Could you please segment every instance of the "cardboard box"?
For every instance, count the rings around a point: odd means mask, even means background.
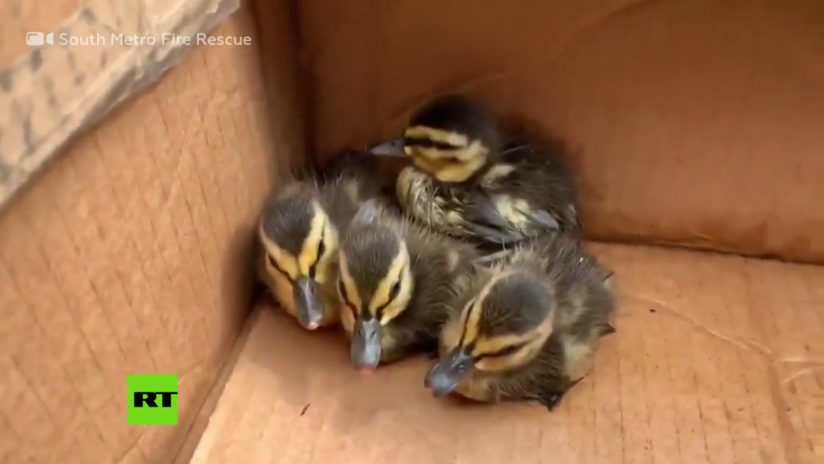
[[[368,2],[364,0],[314,2],[213,0],[4,2],[0,42],[0,463],[200,464],[337,462],[690,463],[822,463],[824,255],[824,157],[820,156],[824,114],[823,5],[812,1],[545,2],[513,7],[511,2]],[[337,150],[397,134],[409,113],[429,96],[455,90],[471,93],[538,132],[561,134],[578,149],[572,162],[581,184],[581,208],[591,248],[616,271],[621,298],[617,334],[606,343],[592,372],[553,415],[525,404],[465,408],[431,398],[422,386],[426,360],[410,360],[365,379],[350,368],[340,333],[307,334],[265,303],[252,312],[249,259],[252,228],[264,199],[291,172],[326,160]],[[178,425],[128,425],[127,374],[177,374]],[[398,166],[386,165],[387,181]]]

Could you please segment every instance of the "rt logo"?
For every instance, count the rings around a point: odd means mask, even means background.
[[[127,379],[128,389],[128,405],[127,412],[129,425],[176,425],[178,421],[178,375],[128,375]]]

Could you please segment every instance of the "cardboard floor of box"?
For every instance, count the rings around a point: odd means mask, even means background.
[[[385,462],[711,463],[820,464],[824,461],[824,250],[822,130],[824,126],[824,3],[819,0],[554,0],[521,4],[492,0],[470,8],[465,0],[409,1],[377,5],[374,0],[303,1],[157,0],[0,0],[0,322],[0,464],[186,464],[198,448],[195,464]],[[498,115],[522,118],[533,131],[563,135],[578,151],[571,161],[581,187],[580,207],[589,239],[684,246],[813,263],[814,267],[697,253],[598,245],[623,279],[621,329],[599,356],[596,372],[575,391],[556,415],[523,405],[463,409],[431,399],[421,386],[425,362],[414,360],[362,379],[347,366],[344,342],[338,337],[310,337],[270,310],[259,311],[249,327],[249,246],[260,206],[289,171],[326,160],[340,149],[399,134],[409,113],[425,99],[446,91],[464,91],[484,100]],[[178,426],[135,426],[127,424],[127,373],[171,373],[179,375]],[[179,38],[212,30],[213,36],[250,36],[252,46],[192,46],[160,40],[152,46],[110,42],[102,46],[26,45],[27,32],[66,33],[76,37],[175,33]],[[245,324],[249,339],[235,343]]]
[[[618,272],[621,300],[617,334],[606,343],[591,375],[574,390],[554,415],[535,405],[472,406],[433,399],[421,385],[427,362],[419,359],[383,368],[377,375],[362,376],[349,367],[345,341],[339,333],[308,334],[270,307],[259,308],[250,335],[192,459],[192,464],[371,463],[599,463],[767,464],[815,462],[811,453],[823,444],[821,394],[824,381],[824,359],[819,358],[824,337],[824,313],[814,306],[824,298],[824,268],[684,251],[596,244],[592,249]]]

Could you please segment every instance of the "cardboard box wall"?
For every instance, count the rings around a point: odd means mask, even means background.
[[[194,422],[214,385],[249,310],[247,262],[250,229],[261,202],[279,174],[302,162],[304,144],[302,97],[295,74],[295,30],[287,14],[273,15],[276,26],[267,39],[257,33],[249,4],[237,12],[237,1],[139,2],[122,1],[58,2],[52,7],[5,1],[0,52],[3,90],[0,94],[0,198],[4,206],[0,223],[0,412],[0,461],[4,463],[172,463],[179,452],[186,463],[208,415]],[[182,35],[212,30],[213,34],[252,37],[253,46],[187,47],[46,46],[32,53],[25,43],[25,31],[69,31],[74,35],[123,33],[158,36],[168,30]],[[163,372],[179,374],[179,424],[176,428],[127,426],[125,412],[126,373]],[[185,437],[195,437],[182,451]],[[140,94],[119,107],[118,101]],[[284,10],[284,1],[270,6]]]
[[[26,31],[88,26],[89,12],[108,30],[150,24],[154,33],[177,28],[206,31],[237,6],[231,2],[184,2],[177,4],[114,2],[62,3],[57,7],[20,8],[6,1],[10,27],[0,32],[4,90],[0,146],[4,167],[1,191],[8,202],[0,220],[0,307],[4,312],[0,377],[0,462],[187,462],[213,405],[219,375],[249,309],[243,280],[247,233],[265,193],[291,165],[303,164],[307,146],[324,159],[343,146],[393,134],[416,103],[435,93],[463,88],[487,99],[501,112],[523,112],[538,129],[560,132],[579,145],[582,156],[575,163],[583,184],[583,210],[592,238],[684,245],[821,263],[824,250],[821,209],[823,165],[819,152],[824,111],[821,61],[813,59],[824,44],[821,4],[801,0],[669,2],[548,3],[515,11],[499,0],[472,11],[459,1],[442,3],[436,11],[426,2],[408,2],[377,9],[367,2],[266,2],[246,6],[217,29],[218,34],[255,36],[253,47],[202,47],[190,50],[140,48],[116,73],[99,56],[83,55],[79,68],[102,80],[77,82],[68,72],[71,60],[45,50],[37,67],[23,42]],[[130,427],[125,424],[125,373],[139,371],[180,373],[181,423],[176,427]],[[818,446],[817,435],[807,432],[788,438],[786,462],[804,462]],[[739,270],[736,266],[692,257],[679,261],[682,275],[703,266]],[[101,127],[90,129],[111,106],[157,79],[161,81],[107,115]],[[822,332],[820,319],[807,320],[801,346]],[[793,353],[807,363],[820,360],[820,343]],[[787,289],[822,282],[805,268]],[[75,133],[79,134],[40,175],[30,176]],[[821,304],[821,291],[809,289],[803,308]],[[55,86],[59,113],[48,103],[49,85]],[[26,133],[39,135],[37,149],[31,149]],[[796,410],[793,420],[817,418]],[[11,198],[28,177],[32,182]],[[161,79],[163,69],[181,63]],[[757,278],[774,286],[767,273]],[[781,422],[783,432],[798,426]]]

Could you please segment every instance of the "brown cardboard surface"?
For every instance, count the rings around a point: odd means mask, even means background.
[[[702,253],[598,244],[592,249],[616,270],[621,297],[617,332],[598,355],[594,371],[569,394],[556,414],[534,405],[471,406],[436,400],[422,387],[427,360],[414,360],[387,367],[370,376],[362,376],[348,365],[348,350],[340,333],[308,334],[272,308],[263,307],[191,464],[362,463],[553,463],[814,464],[824,458],[824,432],[821,428],[824,375],[824,268],[785,264]]]
[[[110,114],[101,126],[75,139],[0,211],[0,307],[4,313],[0,327],[0,464],[165,464],[187,462],[193,446],[181,448],[189,435],[199,436],[206,420],[198,418],[249,310],[249,248],[253,224],[265,195],[291,162],[303,157],[304,141],[296,80],[295,31],[288,23],[259,41],[251,12],[245,8],[214,30],[214,34],[253,37],[252,46],[200,46],[157,83]],[[179,375],[179,426],[127,426],[126,379],[127,373],[171,373]],[[174,21],[180,13],[209,15],[221,10],[214,1],[181,3],[145,2],[154,24],[174,24],[186,30],[198,21]],[[37,86],[47,77],[62,82],[71,74],[50,68],[49,72],[14,80],[13,92],[0,95],[0,101],[42,98]],[[24,153],[7,150],[11,132],[20,128],[20,120],[2,119],[2,157]],[[68,117],[74,121],[87,108],[83,99],[101,90],[96,87],[86,94],[69,93],[77,105]],[[279,64],[262,78],[261,53]],[[141,72],[149,73],[149,50],[141,50]],[[32,113],[32,124],[42,122],[43,113]],[[43,70],[52,51],[43,51]],[[195,5],[212,5],[204,10],[191,9]],[[274,121],[287,121],[279,131]],[[122,2],[105,2],[112,9]],[[98,70],[87,62],[83,69]]]
[[[320,156],[327,157],[346,145],[397,135],[408,114],[427,97],[450,91],[464,91],[482,98],[503,115],[522,118],[538,132],[554,132],[568,139],[581,152],[572,162],[582,184],[582,213],[587,234],[596,239],[666,243],[824,263],[824,217],[819,199],[824,197],[824,158],[821,154],[824,120],[824,2],[813,0],[635,0],[593,1],[552,0],[515,5],[510,1],[425,0],[388,2],[378,7],[370,0],[300,1],[304,55],[312,77],[313,127]]]
[[[410,361],[363,379],[348,367],[341,336],[310,336],[273,311],[257,312],[235,368],[231,352],[249,310],[248,234],[266,194],[286,171],[305,162],[309,125],[321,159],[343,146],[395,134],[409,112],[428,95],[461,88],[481,96],[504,114],[524,113],[538,131],[557,131],[582,148],[574,164],[581,178],[585,219],[593,237],[679,244],[824,262],[824,223],[816,199],[824,197],[820,128],[824,125],[823,4],[814,0],[578,2],[554,0],[517,7],[495,0],[470,10],[468,2],[325,2],[263,1],[246,5],[212,33],[254,38],[249,47],[126,46],[70,49],[56,45],[31,51],[24,43],[28,31],[153,35],[209,31],[239,5],[238,0],[62,0],[56,3],[0,1],[0,347],[0,464],[186,464],[233,464],[244,458],[257,462],[564,462],[800,464],[824,462],[824,268],[704,254],[599,244],[596,249],[618,272],[623,297],[618,334],[607,343],[592,374],[554,415],[526,405],[464,408],[432,399],[421,386],[426,361]],[[126,426],[126,373],[161,373],[180,375],[180,424],[176,426]],[[304,82],[298,66],[298,50],[311,78]]]

